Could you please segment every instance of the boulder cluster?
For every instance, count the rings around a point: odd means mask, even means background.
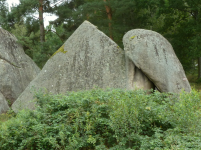
[[[110,88],[118,88],[130,90],[141,89],[147,90],[154,89],[164,92],[179,93],[182,89],[189,93],[191,89],[182,66],[174,52],[174,51],[170,43],[161,35],[153,31],[141,29],[135,29],[126,33],[123,38],[124,50],[121,49],[118,45],[102,32],[98,30],[96,26],[85,20],[72,35],[67,40],[55,54],[47,61],[42,70],[40,70],[32,60],[25,53],[15,37],[3,29],[0,29],[0,78],[0,113],[6,112],[9,108],[10,105],[15,112],[16,112],[22,109],[35,109],[35,103],[33,99],[34,94],[34,90],[44,89],[49,92],[55,94],[65,93],[67,91],[71,91],[86,90],[98,87],[103,89]]]

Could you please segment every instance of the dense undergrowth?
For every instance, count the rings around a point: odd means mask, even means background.
[[[96,90],[73,92],[69,92],[64,95],[53,95],[46,93],[39,93],[36,95],[38,106],[35,111],[22,110],[7,121],[0,123],[0,150],[65,150],[107,150],[136,150],[140,149],[149,150],[153,149],[157,150],[182,149],[194,149],[201,150],[201,112],[200,93],[194,90],[190,93],[183,92],[179,95],[160,93],[158,92],[148,95],[143,91],[128,91],[113,89],[104,90],[96,89]]]

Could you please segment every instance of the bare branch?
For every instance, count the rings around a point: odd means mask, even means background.
[[[59,37],[62,42],[64,42],[61,38],[57,33],[57,32],[54,31],[50,29],[48,30],[47,30],[46,34],[49,32],[53,32]]]

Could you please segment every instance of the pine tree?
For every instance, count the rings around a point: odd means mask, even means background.
[[[40,31],[40,42],[44,42],[45,41],[45,37],[44,20],[44,16],[43,14],[47,12],[50,13],[54,13],[53,10],[54,10],[53,7],[58,4],[64,3],[67,1],[63,0],[35,0],[37,1],[29,0],[20,0],[20,4],[16,7],[12,8],[12,14],[18,23],[21,17],[26,18],[26,23],[30,25],[30,23],[36,22],[38,22]],[[37,13],[40,15],[38,17],[34,17],[34,14]],[[33,24],[36,25],[35,23]]]
[[[85,19],[82,17],[82,13],[80,13],[79,9],[82,8],[83,4],[85,4],[86,1],[84,0],[72,0],[67,2],[60,4],[62,5],[56,5],[52,10],[57,17],[58,15],[58,18],[54,21],[49,22],[57,27],[62,26],[64,29],[64,31],[61,37],[64,40],[66,40],[78,27]]]
[[[99,29],[105,33],[121,46],[123,45],[122,42],[123,35],[128,31],[132,29],[139,28],[150,29],[153,23],[152,20],[155,16],[154,16],[156,13],[156,9],[149,9],[152,8],[156,8],[156,4],[154,3],[149,3],[149,1],[137,0],[86,0],[85,3],[78,8],[77,13],[82,14],[80,18],[82,19],[80,20],[88,20],[97,26],[98,26]]]

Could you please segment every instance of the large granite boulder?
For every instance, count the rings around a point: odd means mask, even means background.
[[[164,37],[157,33],[153,31],[141,29],[135,29],[126,33],[123,38],[124,48],[126,56],[128,56],[130,60],[132,60],[135,65],[150,79],[161,92],[169,92],[178,93],[183,89],[188,92],[190,92],[191,88],[187,79],[184,71],[182,66],[177,57],[171,45]]]
[[[0,98],[2,102],[2,97],[3,97],[7,100],[9,100],[11,104],[13,103],[24,90],[27,86],[36,76],[40,71],[40,70],[30,57],[29,57],[25,54],[23,49],[21,45],[17,43],[17,38],[5,30],[1,28],[0,29],[0,94],[1,92]],[[5,102],[2,103],[1,101],[0,105],[1,105]],[[5,106],[5,109],[7,109],[7,106]]]
[[[8,103],[2,93],[0,91],[0,114],[7,112],[9,109]]]
[[[141,82],[147,82],[145,83],[135,83],[135,72],[137,72],[134,65],[130,60],[126,58],[123,50],[114,42],[102,32],[98,30],[96,26],[93,25],[86,20],[71,36],[65,43],[47,62],[39,74],[29,85],[25,90],[19,97],[12,106],[13,110],[17,111],[24,108],[31,109],[35,109],[35,104],[32,100],[33,100],[32,86],[35,89],[44,88],[48,91],[54,94],[63,93],[67,91],[74,91],[91,89],[96,87],[101,88],[111,88],[134,89],[136,85],[136,87],[144,87],[141,85],[151,85],[150,81],[145,76],[141,74],[143,76]],[[141,75],[138,73],[138,77]]]

